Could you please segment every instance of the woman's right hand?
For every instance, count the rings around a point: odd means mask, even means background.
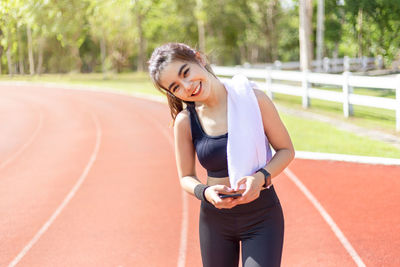
[[[210,186],[205,190],[204,194],[206,199],[217,208],[220,209],[224,208],[226,209],[230,209],[237,205],[237,201],[234,200],[236,199],[231,198],[227,198],[221,199],[218,194],[232,194],[235,192],[234,189],[228,187],[224,185],[212,185],[214,186]]]

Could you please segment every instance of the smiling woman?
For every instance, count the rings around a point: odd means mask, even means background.
[[[238,266],[240,243],[242,247],[243,267],[270,266],[280,266],[283,245],[284,221],[281,204],[272,184],[272,178],[278,175],[290,162],[294,156],[294,149],[290,138],[273,104],[263,92],[252,88],[251,83],[242,75],[227,81],[222,81],[215,76],[203,55],[186,45],[178,43],[170,43],[157,48],[153,53],[149,63],[149,72],[155,86],[167,95],[172,117],[174,121],[175,157],[181,186],[185,191],[201,200],[200,221],[199,225],[201,254],[204,266]],[[239,123],[231,123],[228,134],[228,107],[247,113],[250,109],[257,119],[243,116],[234,117]],[[244,158],[251,166],[244,166],[245,171],[236,179],[232,179],[241,162],[231,160],[240,158],[241,153],[257,160],[256,165]],[[207,171],[207,185],[202,184],[197,177],[195,167],[195,152],[199,161]],[[243,138],[255,137],[255,146],[248,146]],[[273,158],[270,152],[270,143],[276,152]],[[232,102],[232,97],[236,97],[237,102]],[[240,127],[247,124],[252,127]],[[242,150],[230,150],[234,147]],[[231,128],[235,124],[239,128]]]
[[[160,76],[160,80],[165,84],[161,87],[165,88],[174,95],[182,100],[187,101],[195,101],[201,99],[195,98],[197,99],[191,98],[199,95],[200,91],[207,92],[209,90],[204,90],[203,85],[204,81],[209,79],[208,75],[209,75],[208,71],[200,65],[195,63],[185,63],[181,61],[174,61],[167,65],[162,72]]]
[[[191,97],[199,96],[203,92],[195,92],[196,89],[205,92],[204,87],[209,85],[204,83],[205,80],[210,81],[210,74],[215,80],[217,78],[203,55],[197,51],[184,44],[170,43],[156,49],[153,53],[153,55],[149,62],[149,70],[151,78],[156,88],[167,95],[168,101],[171,111],[171,115],[174,121],[179,112],[183,109],[183,101],[195,101]]]

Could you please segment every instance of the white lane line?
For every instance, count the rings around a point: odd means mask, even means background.
[[[74,196],[77,191],[86,178],[97,157],[100,146],[102,134],[99,121],[97,117],[94,113],[90,112],[96,127],[96,142],[88,163],[84,169],[84,170],[72,189],[65,198],[61,204],[52,215],[40,229],[32,239],[22,250],[14,259],[7,267],[14,267],[27,253],[46,231],[69,202]]]
[[[181,226],[180,245],[178,255],[178,262],[177,266],[180,267],[184,267],[186,262],[187,247],[188,231],[188,223],[189,225],[188,218],[188,198],[187,193],[182,190],[181,189],[182,193],[181,195],[182,197],[182,206],[183,204],[182,211],[182,222]]]
[[[40,111],[39,116],[39,121],[33,133],[32,134],[24,144],[13,154],[0,164],[0,170],[4,168],[5,166],[9,164],[19,156],[28,146],[32,144],[34,140],[37,136],[43,124],[43,113],[44,112]]]
[[[299,179],[293,172],[287,168],[283,171],[289,178],[300,190],[310,201],[318,211],[320,214],[330,227],[331,229],[342,244],[346,250],[355,262],[359,267],[364,267],[366,266],[358,254],[343,233],[339,228],[332,218],[319,202],[313,195]]]
[[[189,218],[188,209],[188,195],[184,190],[180,190],[182,191],[181,197],[182,195],[182,219],[181,226],[180,243],[178,253],[178,257],[177,266],[180,267],[184,267],[186,262],[187,245],[188,233]],[[174,142],[171,136],[164,126],[162,126],[159,122],[154,119],[151,120],[156,121],[156,126],[160,129],[161,133],[165,136],[174,151]]]
[[[400,165],[400,159],[396,158],[373,157],[369,156],[348,155],[346,154],[323,153],[319,152],[297,151],[296,152],[296,158],[304,159],[321,160],[329,160],[349,162],[362,163],[371,164],[394,165]]]

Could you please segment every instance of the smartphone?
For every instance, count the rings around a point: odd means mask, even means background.
[[[234,198],[241,197],[242,195],[241,193],[237,193],[235,194],[219,194],[219,196],[221,199],[230,198]]]

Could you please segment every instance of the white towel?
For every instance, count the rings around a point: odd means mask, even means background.
[[[265,134],[260,110],[257,99],[253,91],[251,82],[243,75],[236,75],[231,79],[221,79],[228,93],[228,132],[227,155],[229,179],[232,187],[237,191],[237,182],[245,176],[252,175],[259,169],[265,167],[272,157],[272,152],[267,138]]]

